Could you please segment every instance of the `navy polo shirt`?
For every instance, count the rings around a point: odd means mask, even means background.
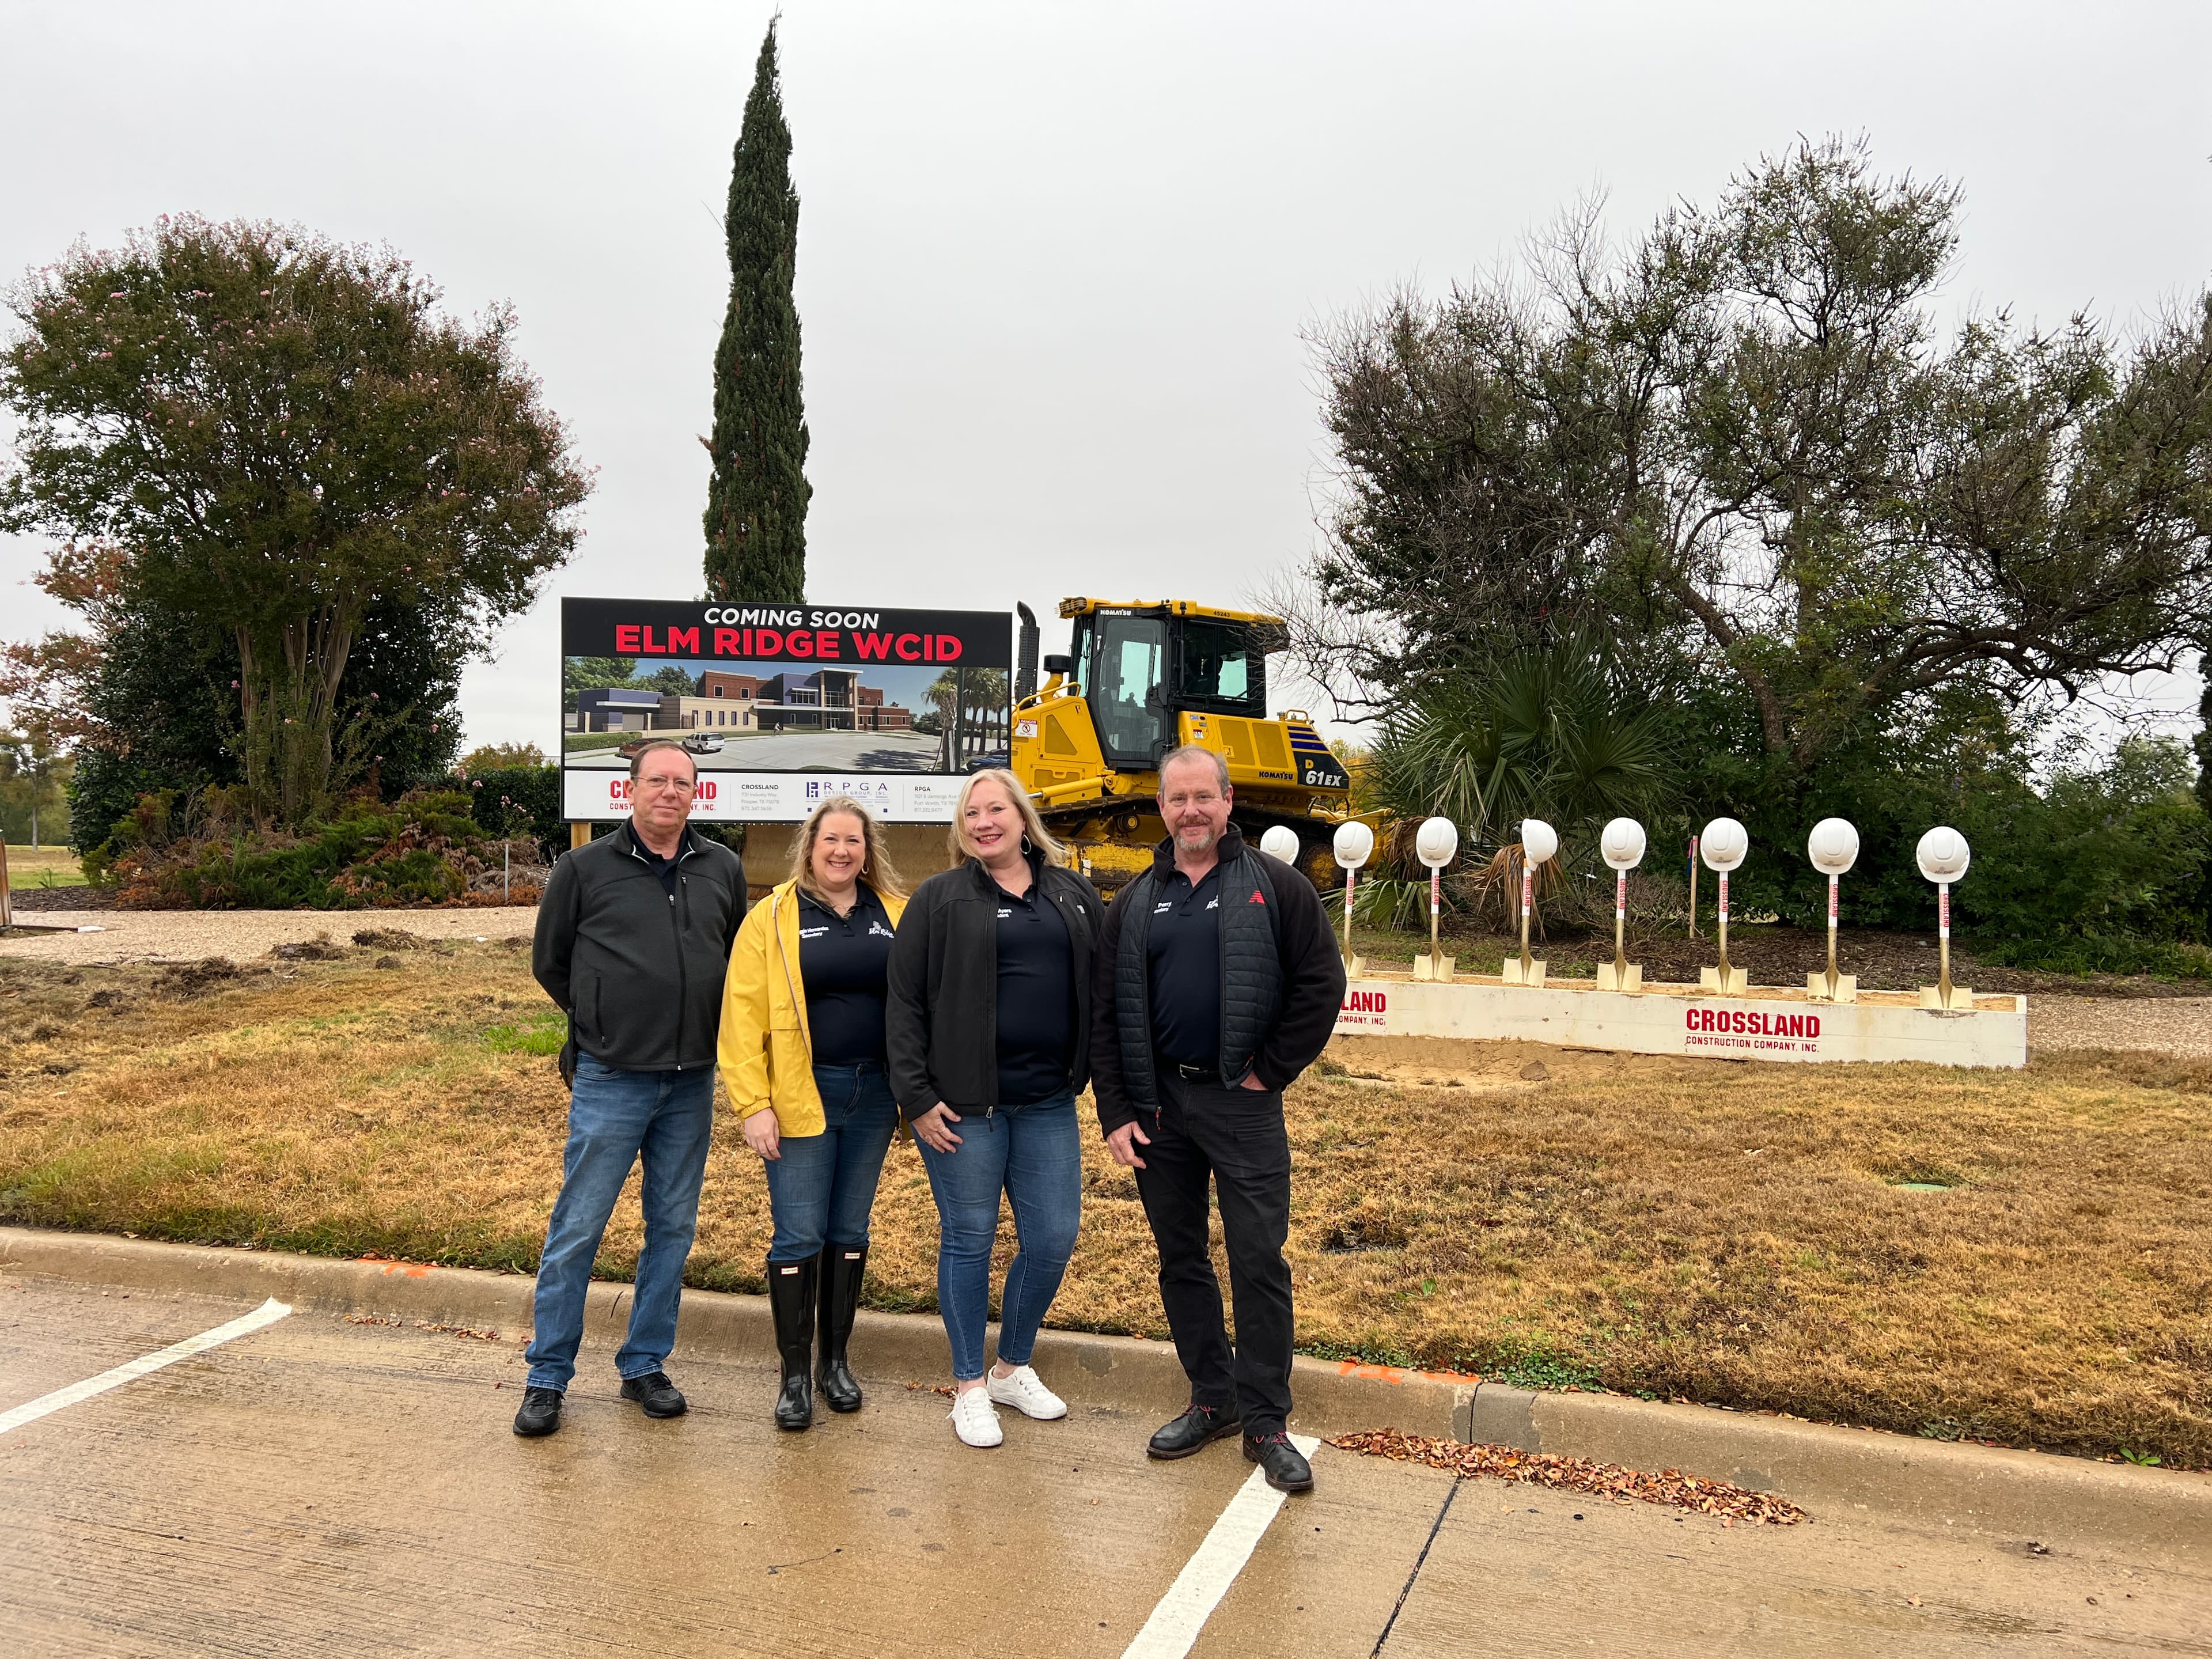
[[[845,1066],[885,1062],[885,996],[887,966],[895,930],[881,899],[863,883],[851,912],[843,916],[803,891],[799,894],[799,923],[800,972],[814,1064]]]
[[[1181,869],[1175,870],[1161,883],[1149,923],[1146,944],[1150,1005],[1156,1049],[1166,1059],[1187,1066],[1215,1068],[1218,1066],[1221,1024],[1221,956],[1218,905],[1222,866],[1218,863],[1194,887]]]
[[[1026,895],[1018,897],[994,885],[996,905],[996,1018],[998,1097],[1002,1108],[1033,1104],[1068,1089],[1075,1046],[1075,998],[1072,942],[1066,921],[1036,879]]]

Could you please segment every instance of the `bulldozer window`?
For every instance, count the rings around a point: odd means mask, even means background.
[[[1165,622],[1157,617],[1106,617],[1099,618],[1096,664],[1090,691],[1091,707],[1108,759],[1117,764],[1149,764],[1164,737],[1161,689],[1167,639]]]
[[[1232,624],[1190,619],[1182,623],[1177,689],[1179,703],[1194,703],[1261,717],[1265,716],[1264,659],[1249,629]]]

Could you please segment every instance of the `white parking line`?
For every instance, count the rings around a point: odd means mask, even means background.
[[[0,1413],[0,1435],[3,1435],[63,1408],[95,1396],[161,1369],[269,1326],[289,1316],[293,1308],[271,1297],[252,1312],[181,1341]]]
[[[1208,1618],[1241,1571],[1284,1502],[1285,1494],[1266,1485],[1264,1471],[1255,1467],[1127,1649],[1122,1659],[1183,1659],[1195,1642]],[[1291,1443],[1310,1459],[1319,1443],[1314,1437],[1293,1435]]]

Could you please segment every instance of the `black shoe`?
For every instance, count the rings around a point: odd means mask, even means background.
[[[1314,1480],[1309,1461],[1291,1444],[1285,1432],[1277,1431],[1256,1436],[1247,1435],[1243,1442],[1244,1458],[1261,1466],[1269,1486],[1285,1492],[1305,1492],[1312,1490]]]
[[[1147,1445],[1148,1455],[1159,1460],[1176,1460],[1193,1455],[1212,1441],[1237,1431],[1242,1425],[1234,1407],[1212,1407],[1193,1403],[1179,1417],[1153,1433]]]
[[[523,1401],[514,1420],[514,1433],[525,1437],[537,1437],[551,1434],[559,1428],[563,1397],[562,1390],[543,1386],[526,1387]]]
[[[623,1398],[640,1402],[646,1417],[657,1419],[671,1418],[684,1414],[688,1408],[686,1399],[663,1371],[656,1372],[623,1380],[620,1391]]]
[[[819,1349],[816,1376],[824,1401],[833,1412],[845,1413],[860,1410],[864,1396],[847,1363],[847,1346],[855,1319],[867,1255],[866,1249],[845,1246],[832,1243],[826,1245],[821,1257],[817,1328]]]
[[[817,1313],[819,1257],[799,1262],[769,1262],[765,1270],[781,1371],[781,1388],[774,1414],[778,1427],[789,1431],[805,1431],[811,1426],[813,1414],[811,1370],[813,1333]]]

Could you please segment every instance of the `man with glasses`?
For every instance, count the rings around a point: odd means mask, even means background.
[[[747,903],[744,865],[732,851],[688,829],[696,785],[696,763],[678,742],[647,743],[630,761],[632,817],[613,834],[568,853],[556,862],[541,902],[532,960],[534,976],[568,1017],[569,1038],[561,1060],[573,1086],[563,1173],[537,1280],[525,1398],[513,1425],[518,1436],[554,1433],[580,1345],[592,1267],[612,1209],[632,1167],[642,1159],[643,1248],[638,1261],[627,1340],[614,1358],[623,1395],[653,1419],[682,1415],[687,1401],[663,1370],[675,1336],[684,1265],[691,1247],[709,1141],[720,1014],[727,961]]]
[[[1312,1470],[1286,1435],[1293,1336],[1292,1280],[1282,1253],[1288,1230],[1291,1164],[1281,1091],[1318,1057],[1331,1036],[1346,988],[1345,970],[1317,892],[1302,873],[1246,844],[1231,817],[1232,793],[1221,755],[1189,744],[1162,758],[1157,801],[1168,833],[1149,868],[1115,895],[1094,954],[1092,1082],[1102,1127],[1115,1160],[1133,1170],[1158,1247],[1163,1306],[1193,1391],[1188,1410],[1151,1437],[1153,1458],[1179,1459],[1242,1427],[1244,1455],[1282,1492],[1310,1491]],[[1209,1188],[1218,1201],[1234,1297],[1237,1338],[1232,1353],[1209,1249]]]

